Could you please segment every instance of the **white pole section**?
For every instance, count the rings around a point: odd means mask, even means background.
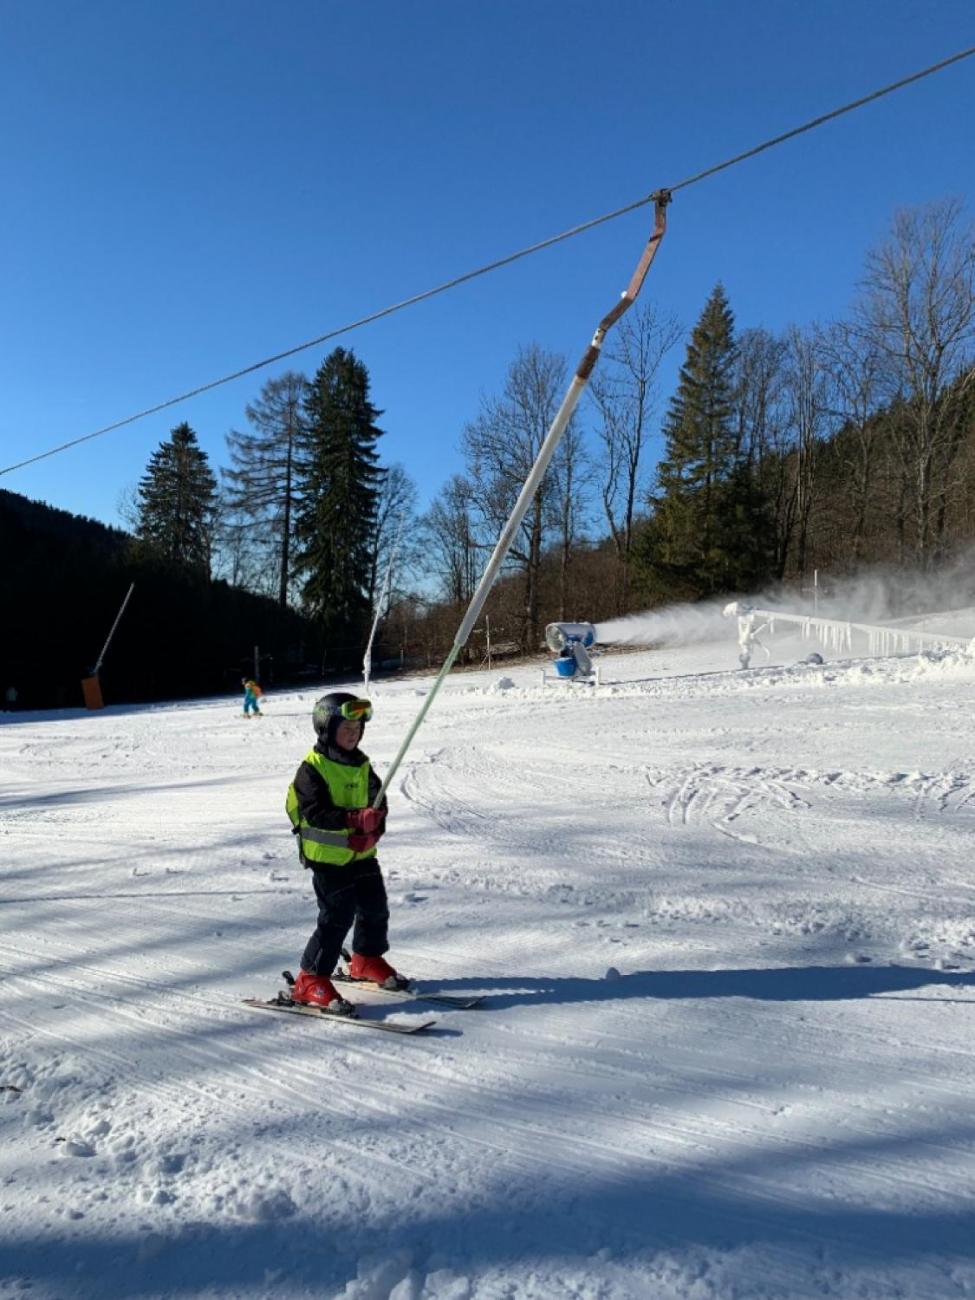
[[[96,663],[92,671],[91,676],[97,676],[112,639],[134,589],[134,581],[130,586],[117,615],[104,645]]]
[[[371,669],[371,651],[375,635],[390,588],[392,570],[398,547],[405,517],[401,514],[386,570],[379,598],[376,605],[374,618],[364,654],[363,665],[364,695],[368,695]]]
[[[655,195],[655,225],[628,287],[622,294],[620,300],[600,322],[589,346],[584,354],[494,550],[454,639],[452,647],[387,773],[375,800],[375,806],[380,803],[413,739],[459,652],[466,642],[507,555],[512,543],[599,357],[602,344],[609,329],[636,299],[666,229],[666,207],[670,200],[670,192],[662,191]]]

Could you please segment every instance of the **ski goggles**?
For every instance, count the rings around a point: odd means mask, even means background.
[[[357,699],[350,701],[345,701],[338,708],[339,715],[345,720],[359,722],[368,722],[372,716],[372,706],[370,701],[366,699]]]

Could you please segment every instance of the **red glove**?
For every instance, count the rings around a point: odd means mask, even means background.
[[[377,839],[384,833],[386,812],[385,808],[366,807],[368,808],[351,810],[346,814],[346,821],[349,828],[366,835],[374,835]]]
[[[374,847],[379,838],[379,834],[363,834],[353,833],[348,836],[348,847],[353,851],[357,853],[364,852]]]

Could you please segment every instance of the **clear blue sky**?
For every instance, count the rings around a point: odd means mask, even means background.
[[[371,0],[355,4],[336,0],[2,0],[0,21],[0,466],[43,451],[629,202],[975,42],[972,0],[605,0]],[[895,208],[957,194],[971,207],[975,162],[975,58],[676,195],[666,240],[644,293],[690,326],[715,282],[723,279],[740,327],[823,321],[846,310],[868,248],[883,238]],[[426,503],[461,465],[458,436],[484,394],[498,391],[518,344],[534,342],[575,362],[631,274],[653,217],[648,207],[341,339],[368,365],[384,428],[383,461],[403,463]],[[266,380],[289,366],[311,375],[332,343],[0,479],[1,487],[115,524],[118,500],[177,422],[189,421],[216,468],[227,461],[224,437]]]

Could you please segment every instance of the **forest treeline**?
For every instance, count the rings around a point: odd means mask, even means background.
[[[488,648],[535,652],[548,620],[601,620],[665,603],[784,587],[795,591],[878,564],[924,575],[961,554],[975,538],[975,238],[958,201],[947,200],[896,214],[886,239],[868,255],[846,319],[776,332],[739,325],[724,285],[715,285],[690,332],[648,304],[634,307],[613,334],[525,519],[467,650],[468,662],[481,662]],[[228,464],[215,470],[189,424],[178,425],[154,453],[126,510],[127,533],[1,494],[4,553],[19,558],[3,579],[8,628],[2,673],[38,703],[56,703],[93,659],[131,580],[138,592],[103,671],[116,699],[149,699],[225,688],[262,647],[264,675],[282,682],[357,669],[376,608],[382,616],[373,663],[429,666],[442,659],[571,378],[567,359],[530,342],[518,347],[497,393],[484,397],[459,435],[464,464],[418,512],[419,491],[402,466],[381,463],[382,413],[371,403],[369,369],[353,352],[336,347],[311,378],[291,371],[268,381],[245,411],[246,427],[227,434]],[[663,402],[659,380],[666,357],[684,347],[676,388]]]
[[[129,534],[0,489],[0,537],[6,561],[0,573],[3,639],[0,649],[0,700],[11,687],[17,692],[17,708],[77,707],[82,703],[81,681],[93,669],[131,584],[136,585],[99,674],[107,703],[186,697],[237,690],[242,674],[253,675],[255,645],[266,673],[276,672],[275,651],[286,656],[289,646],[298,664],[312,643],[313,629],[296,610],[281,611],[273,601],[174,564],[136,545]]]

